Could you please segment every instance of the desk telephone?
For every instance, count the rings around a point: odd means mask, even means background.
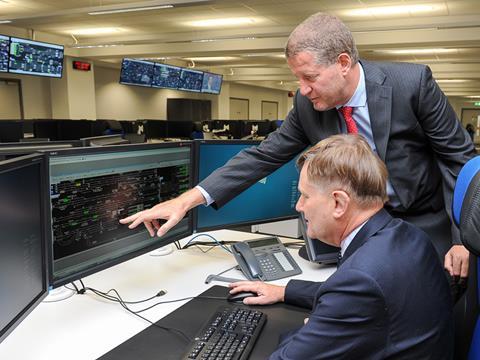
[[[269,237],[256,240],[252,240],[235,243],[232,247],[232,252],[242,271],[249,280],[259,280],[270,281],[300,274],[302,272],[298,265],[282,243],[277,237]]]

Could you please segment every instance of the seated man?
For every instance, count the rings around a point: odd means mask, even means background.
[[[301,169],[299,185],[301,196],[297,204],[297,210],[304,213],[307,223],[309,236],[341,248],[341,256],[337,270],[324,284],[293,279],[284,287],[258,282],[239,282],[232,284],[230,292],[253,291],[259,296],[244,299],[245,304],[270,304],[282,301],[286,303],[313,309],[311,314],[300,329],[285,336],[269,359],[453,359],[453,345],[452,302],[447,280],[437,255],[426,234],[409,223],[391,217],[382,207],[387,199],[386,190],[387,171],[385,166],[371,150],[366,141],[358,135],[336,135],[321,141],[302,155],[298,162]]]

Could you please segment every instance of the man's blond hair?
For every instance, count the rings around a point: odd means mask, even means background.
[[[354,199],[361,208],[370,207],[374,205],[383,204],[388,200],[386,188],[388,173],[385,165],[378,156],[374,154],[366,140],[361,135],[347,134],[335,135],[321,141],[306,151],[299,157],[297,164],[300,168],[307,166],[307,177],[309,181],[328,191],[336,189],[342,190],[348,193],[350,197]]]

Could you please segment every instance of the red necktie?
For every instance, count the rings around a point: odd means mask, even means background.
[[[346,124],[347,129],[347,133],[351,133],[358,134],[358,129],[356,124],[352,116],[353,109],[354,108],[349,106],[339,107],[339,112],[342,114]]]

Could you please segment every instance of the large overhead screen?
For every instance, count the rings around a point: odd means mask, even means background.
[[[10,41],[9,62],[9,72],[14,73],[58,78],[62,77],[64,56],[64,47],[61,45],[52,44],[25,39],[11,37]]]

